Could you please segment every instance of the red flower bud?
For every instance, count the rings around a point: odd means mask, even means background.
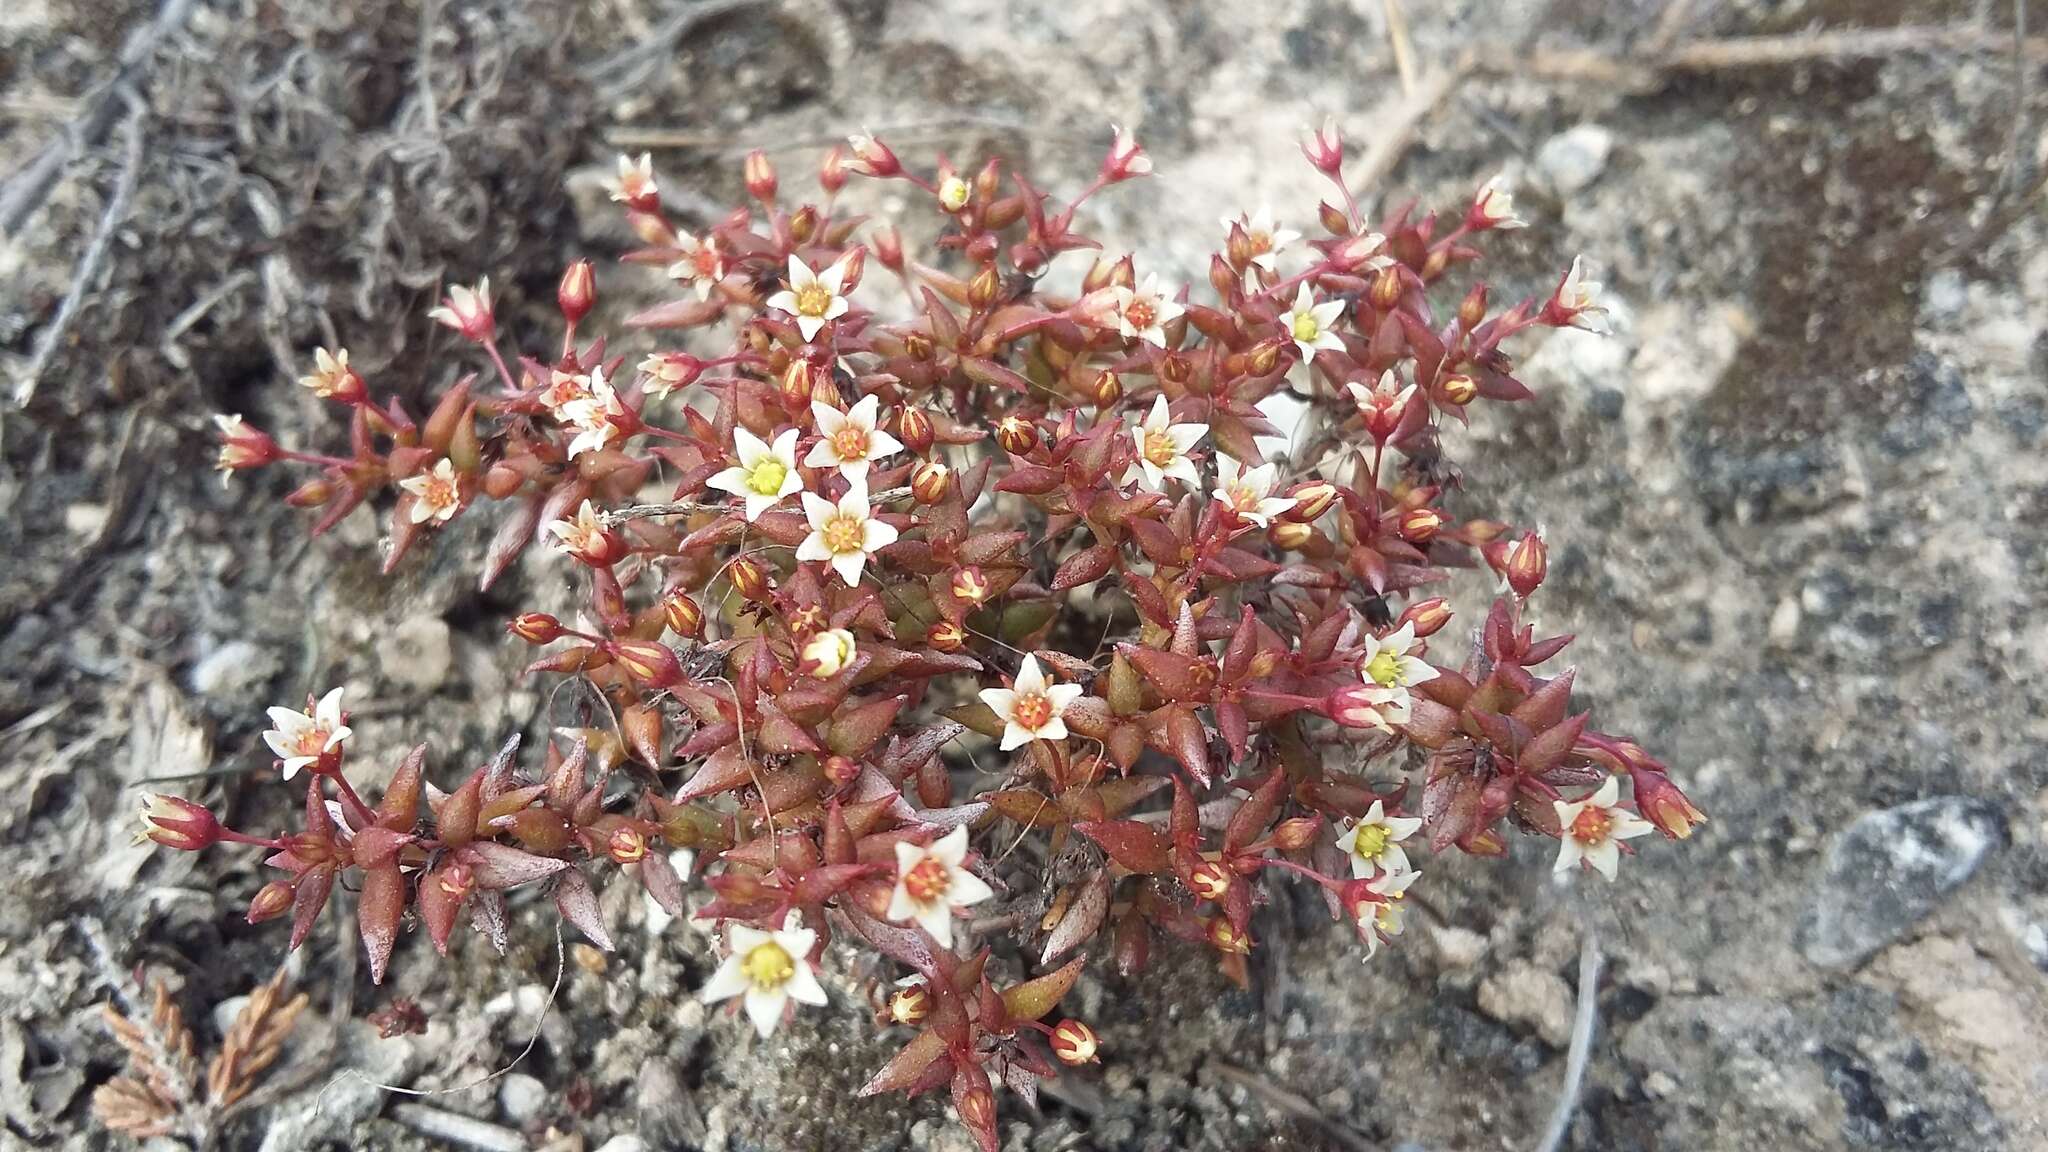
[[[945,464],[928,460],[919,463],[912,473],[910,484],[914,496],[921,504],[936,505],[945,498],[951,487],[951,471]]]
[[[817,393],[817,370],[807,359],[792,359],[781,377],[780,393],[785,409],[792,414],[807,413],[812,399]]]
[[[891,997],[888,1004],[888,1018],[892,1023],[915,1027],[923,1023],[931,1013],[932,999],[928,986],[920,982],[898,990]]]
[[[606,840],[605,852],[613,861],[622,865],[637,863],[646,857],[648,849],[645,835],[637,828],[629,824],[616,828]]]
[[[515,617],[508,627],[508,631],[531,644],[538,645],[549,643],[563,635],[564,631],[557,618],[545,613],[529,612]]]
[[[1312,842],[1321,825],[1320,819],[1312,817],[1295,817],[1281,822],[1275,826],[1270,838],[1273,845],[1277,850],[1284,852],[1300,851]]]
[[[1268,537],[1275,547],[1290,551],[1299,550],[1308,544],[1315,536],[1315,529],[1308,524],[1282,520],[1273,524],[1268,531]]]
[[[296,893],[295,883],[287,878],[266,883],[252,899],[245,920],[252,925],[269,920],[281,915],[292,907]]]
[[[1402,538],[1416,544],[1426,543],[1435,537],[1444,523],[1444,517],[1435,509],[1425,506],[1409,509],[1400,516],[1397,529]]]
[[[998,443],[1005,451],[1018,456],[1026,455],[1039,445],[1040,439],[1039,430],[1034,423],[1020,416],[1012,415],[1004,418],[997,424],[996,435]]]
[[[950,582],[950,590],[955,597],[966,604],[977,605],[985,601],[989,594],[990,589],[986,576],[979,567],[969,566],[954,572]]]
[[[1636,806],[1643,816],[1659,827],[1667,837],[1675,840],[1688,838],[1696,825],[1706,822],[1707,818],[1663,772],[1632,766],[1630,775]]]
[[[1444,378],[1438,382],[1438,390],[1440,398],[1454,407],[1464,407],[1478,396],[1478,384],[1470,375],[1459,373]]]
[[[1103,370],[1096,377],[1091,387],[1091,396],[1096,407],[1103,410],[1113,407],[1124,396],[1124,389],[1117,374],[1109,370]]]
[[[679,662],[671,649],[658,641],[628,639],[612,642],[609,648],[613,659],[633,678],[653,688],[667,688],[682,681],[682,673]]]
[[[843,755],[834,755],[827,758],[823,765],[824,774],[832,783],[841,788],[849,786],[859,778],[862,766],[856,761]]]
[[[1250,954],[1252,943],[1250,937],[1224,916],[1217,916],[1208,920],[1206,938],[1218,950],[1228,954]]]
[[[335,484],[323,477],[317,477],[307,481],[285,497],[285,503],[289,506],[297,508],[310,508],[323,506],[332,500],[336,492]]]
[[[1325,698],[1320,710],[1333,721],[1345,727],[1386,731],[1390,729],[1389,721],[1383,710],[1381,695],[1385,690],[1374,684],[1362,683],[1337,690]]]
[[[896,422],[897,437],[907,449],[916,454],[922,455],[929,451],[935,441],[935,430],[930,417],[922,408],[907,405],[899,410]]]
[[[1414,635],[1418,638],[1426,638],[1441,630],[1450,620],[1453,614],[1444,598],[1438,597],[1415,602],[1407,606],[1400,618],[1401,623],[1412,626]]]
[[[684,638],[694,638],[700,634],[703,622],[703,612],[694,599],[681,590],[672,590],[663,596],[662,605],[667,627],[678,636]]]
[[[1152,162],[1134,137],[1126,133],[1118,126],[1113,125],[1113,141],[1099,172],[1105,183],[1114,183],[1150,174],[1153,170]]]
[[[566,269],[558,285],[557,299],[559,308],[566,320],[572,325],[581,321],[593,307],[595,300],[594,271],[590,260],[577,260]]]
[[[1092,1028],[1081,1021],[1069,1018],[1053,1028],[1050,1040],[1050,1045],[1056,1057],[1064,1064],[1071,1066],[1079,1066],[1098,1061],[1099,1038]]]
[[[1295,501],[1295,505],[1282,515],[1282,520],[1305,524],[1320,519],[1338,497],[1340,492],[1332,483],[1320,480],[1312,480],[1296,484],[1285,493]]]
[[[844,186],[847,180],[847,153],[843,145],[835,144],[821,160],[819,174],[819,185],[829,196],[838,193]]]
[[[1205,861],[1191,871],[1189,888],[1197,898],[1209,901],[1220,901],[1231,887],[1232,879],[1230,871],[1215,861]]]
[[[863,133],[850,136],[847,142],[852,154],[849,166],[855,171],[866,176],[885,179],[900,175],[902,171],[900,162],[891,149],[872,136]]]
[[[1539,534],[1530,531],[1507,548],[1502,573],[1513,590],[1524,600],[1538,588],[1547,574],[1547,545]]]
[[[1302,152],[1310,164],[1325,175],[1335,178],[1342,167],[1344,156],[1344,142],[1333,117],[1326,117],[1321,128],[1311,134],[1301,144]]]
[[[209,847],[221,839],[221,829],[215,817],[207,808],[184,798],[145,792],[141,797],[143,805],[139,814],[142,824],[136,842],[146,839],[176,850],[195,851]]]
[[[893,272],[900,274],[904,271],[905,259],[901,235],[894,225],[886,225],[877,229],[872,236],[876,257],[883,266]]]
[[[744,183],[750,195],[764,204],[771,204],[775,197],[778,185],[777,175],[765,152],[755,148],[745,156],[743,172]]]
[[[966,645],[967,634],[962,626],[949,621],[940,621],[927,632],[926,644],[937,652],[948,653],[957,651]]]
[[[1484,321],[1488,302],[1488,287],[1483,283],[1477,283],[1470,289],[1459,305],[1457,316],[1460,326],[1469,331],[1477,328]]]
[[[769,591],[768,579],[760,564],[750,556],[742,555],[734,559],[726,569],[728,577],[734,590],[746,600],[764,600]]]

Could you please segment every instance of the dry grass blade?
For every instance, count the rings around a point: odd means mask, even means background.
[[[154,984],[148,1021],[127,1014],[110,1003],[103,1007],[103,1017],[111,1034],[129,1056],[129,1075],[109,1082],[94,1093],[94,1112],[109,1128],[142,1138],[170,1133],[182,1128],[197,1069],[191,1033],[182,1020],[182,1013],[163,984]]]
[[[140,1140],[171,1134],[177,1127],[179,1108],[175,1103],[164,1099],[148,1085],[136,1079],[121,1076],[100,1086],[93,1093],[92,1108],[94,1115],[109,1129]]]
[[[256,989],[231,1026],[208,1070],[208,1094],[213,1107],[225,1111],[240,1102],[257,1086],[263,1073],[277,1060],[283,1044],[309,1000],[303,992],[281,1003],[284,991],[282,971],[269,982]]]

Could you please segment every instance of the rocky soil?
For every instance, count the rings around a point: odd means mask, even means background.
[[[230,853],[196,860],[128,845],[137,788],[169,777],[260,826],[285,811],[258,744],[262,707],[326,683],[347,684],[367,764],[428,739],[442,779],[561,717],[519,682],[503,613],[568,597],[559,569],[538,561],[479,597],[457,537],[378,577],[377,523],[364,512],[309,544],[278,480],[215,481],[205,416],[227,410],[314,439],[322,417],[289,381],[315,345],[337,339],[387,377],[433,383],[425,308],[439,282],[491,273],[516,311],[545,304],[566,255],[618,249],[594,179],[618,145],[648,141],[671,187],[710,206],[732,201],[745,148],[770,144],[792,186],[826,140],[867,124],[909,157],[1010,155],[1055,189],[1084,183],[1115,120],[1140,133],[1160,176],[1100,200],[1095,229],[1169,276],[1201,281],[1220,217],[1263,204],[1306,226],[1320,191],[1292,141],[1326,111],[1387,163],[1365,198],[1452,205],[1504,170],[1533,225],[1499,248],[1497,292],[1537,292],[1578,251],[1598,264],[1617,313],[1613,338],[1563,332],[1520,349],[1536,402],[1484,415],[1454,443],[1474,506],[1545,523],[1554,550],[1542,624],[1576,632],[1582,700],[1673,764],[1714,819],[1687,844],[1651,844],[1615,884],[1553,884],[1542,844],[1519,844],[1510,860],[1427,859],[1416,927],[1370,964],[1308,904],[1267,910],[1251,994],[1230,987],[1203,957],[1170,955],[1142,982],[1091,973],[1075,996],[1106,1042],[1104,1068],[1067,1077],[1038,1118],[1006,1104],[1012,1149],[1332,1148],[1446,1152],[1533,1147],[1561,1086],[1584,942],[1605,955],[1587,1089],[1563,1146],[1589,1150],[2048,1149],[2048,584],[2048,236],[2039,189],[2048,86],[2038,49],[2022,87],[2009,50],[2011,4],[1919,0],[1696,0],[1671,21],[1664,0],[1406,3],[1407,53],[1420,87],[1463,60],[1471,69],[1411,120],[1381,3],[980,0],[547,4],[522,0],[199,2],[133,78],[148,114],[131,209],[24,410],[0,409],[0,1145],[124,1147],[88,1119],[90,1090],[121,1067],[98,1007],[137,968],[168,978],[207,1045],[283,951],[284,932],[240,922],[259,869]],[[220,1132],[229,1148],[423,1148],[422,1105],[558,1148],[963,1148],[941,1104],[852,1096],[893,1046],[870,1025],[853,955],[836,957],[832,1004],[764,1043],[690,996],[709,970],[709,940],[621,888],[605,899],[620,951],[558,944],[542,908],[521,919],[510,964],[470,941],[447,963],[408,941],[392,987],[372,989],[344,932],[323,930],[288,966],[315,1001],[264,1099]],[[85,108],[153,7],[142,0],[23,0],[0,11],[0,172],[14,172]],[[0,249],[0,377],[33,365],[124,162],[129,105]],[[1836,59],[1615,70],[1587,58],[1652,60],[1667,42],[1918,25],[1961,30],[1944,45]],[[433,1017],[425,1034],[382,1041],[362,1016],[411,997]],[[601,285],[617,298],[653,287],[620,269]],[[900,206],[856,185],[877,214]]]

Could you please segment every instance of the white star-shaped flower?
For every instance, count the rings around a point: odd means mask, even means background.
[[[447,522],[459,510],[461,501],[460,482],[451,462],[444,456],[427,472],[400,480],[397,485],[414,496],[408,517],[416,525],[428,521]]]
[[[1183,306],[1169,298],[1169,294],[1159,287],[1156,273],[1148,273],[1137,288],[1115,287],[1118,331],[1127,339],[1141,339],[1163,348],[1166,342],[1164,326],[1181,317],[1185,311]]]
[[[744,519],[752,523],[763,512],[804,486],[796,465],[795,450],[799,434],[796,428],[784,429],[770,445],[743,428],[736,427],[734,431],[737,465],[723,470],[709,478],[707,486],[741,496],[744,501]]]
[[[1513,194],[1502,187],[1504,176],[1497,175],[1487,181],[1476,196],[1473,209],[1474,214],[1489,227],[1505,230],[1518,229],[1526,226],[1526,222],[1515,215]]]
[[[736,922],[726,930],[730,952],[698,995],[704,1003],[714,1003],[742,995],[744,1010],[762,1038],[770,1037],[781,1020],[790,1001],[818,1006],[826,1004],[826,994],[818,982],[808,958],[817,938],[814,930],[788,927],[788,919],[782,929],[767,933]]]
[[[342,688],[336,687],[322,697],[310,714],[279,706],[270,707],[267,712],[273,727],[263,733],[264,741],[281,762],[283,779],[289,780],[302,768],[318,762],[323,755],[339,747],[353,733],[345,724],[341,706]]]
[[[1193,462],[1186,453],[1205,436],[1209,429],[1207,424],[1171,424],[1167,401],[1160,395],[1142,423],[1133,426],[1131,431],[1138,458],[1127,468],[1119,483],[1125,485],[1141,481],[1149,490],[1163,490],[1164,477],[1173,477],[1191,485],[1199,485],[1200,479]]]
[[[1309,285],[1304,283],[1299,286],[1292,307],[1281,319],[1282,328],[1298,349],[1303,363],[1311,362],[1318,350],[1343,350],[1344,344],[1331,327],[1341,316],[1345,306],[1341,299],[1316,303]]]
[[[1383,713],[1391,724],[1406,724],[1410,709],[1409,687],[1436,678],[1436,669],[1414,654],[1422,648],[1414,633],[1413,623],[1404,623],[1399,629],[1384,637],[1367,634],[1364,638],[1364,650],[1359,664],[1361,677],[1368,687],[1368,695],[1383,707]]]
[[[866,480],[871,462],[903,450],[903,445],[891,435],[877,428],[879,398],[869,394],[845,412],[821,401],[811,401],[815,425],[821,438],[805,456],[804,465],[816,468],[836,468],[849,480]]]
[[[1607,310],[1598,303],[1602,287],[1601,282],[1585,279],[1584,256],[1575,256],[1570,268],[1554,294],[1554,304],[1571,315],[1571,325],[1605,335],[1608,331]]]
[[[1068,733],[1062,718],[1065,709],[1084,692],[1080,685],[1049,684],[1034,657],[1026,654],[1010,689],[990,688],[979,691],[979,697],[1005,724],[1000,750],[1010,751],[1032,741],[1064,739]]]
[[[611,552],[611,534],[603,523],[590,500],[584,499],[573,518],[553,520],[546,525],[546,532],[555,538],[555,548],[559,551],[574,556],[594,559],[604,557]]]
[[[1252,215],[1222,219],[1226,232],[1235,227],[1242,227],[1250,247],[1249,264],[1270,271],[1276,270],[1278,254],[1301,238],[1298,231],[1276,228],[1269,207],[1262,206]],[[1253,275],[1248,268],[1246,273],[1248,286],[1254,284]]]
[[[1655,830],[1653,825],[1631,812],[1618,806],[1618,778],[1610,775],[1593,795],[1578,802],[1553,801],[1561,829],[1560,851],[1553,869],[1557,873],[1569,872],[1582,860],[1610,881],[1615,878],[1620,854],[1618,841],[1646,835]]]
[[[802,494],[802,503],[812,531],[799,545],[795,555],[798,561],[826,561],[839,574],[848,587],[857,586],[869,555],[895,542],[899,534],[896,528],[873,517],[864,480],[856,479],[850,482],[848,490],[836,504],[807,491]]]
[[[1406,891],[1420,877],[1417,871],[1398,870],[1387,872],[1366,885],[1367,891],[1381,898],[1377,900],[1360,900],[1354,909],[1358,929],[1367,949],[1365,960],[1370,960],[1378,951],[1382,938],[1390,939],[1399,936],[1403,930],[1403,903]]]
[[[626,411],[615,390],[604,378],[600,369],[593,367],[588,376],[588,396],[566,402],[558,412],[558,418],[578,431],[567,449],[571,459],[588,451],[601,451],[620,435],[621,430],[617,418],[626,415]]]
[[[610,183],[610,197],[613,201],[630,205],[644,204],[658,196],[658,186],[653,169],[650,153],[643,152],[636,158],[623,154],[617,156],[616,177]]]
[[[1420,818],[1387,816],[1382,801],[1375,800],[1365,817],[1349,827],[1336,843],[1349,857],[1354,878],[1363,878],[1378,870],[1390,872],[1409,872],[1410,863],[1399,842],[1412,836],[1423,824]]]
[[[718,246],[716,237],[708,234],[700,239],[687,233],[680,233],[675,245],[680,254],[678,259],[670,264],[665,273],[671,278],[692,283],[700,300],[707,299],[712,290],[723,280],[726,274],[724,255]]]
[[[900,841],[895,845],[898,873],[885,917],[894,922],[915,921],[943,948],[952,947],[954,910],[987,900],[994,894],[989,886],[962,866],[968,849],[968,828],[960,824],[928,847]]]
[[[841,290],[851,252],[843,255],[823,272],[817,272],[792,254],[788,262],[788,287],[768,298],[767,305],[795,317],[804,340],[811,341],[825,324],[844,314],[851,306]]]
[[[550,383],[539,392],[538,401],[556,420],[568,423],[566,412],[569,405],[592,398],[590,383],[592,379],[588,373],[574,373],[552,369]]]
[[[1297,504],[1296,499],[1270,496],[1277,481],[1277,466],[1271,462],[1246,470],[1234,458],[1219,453],[1217,459],[1218,483],[1213,492],[1214,499],[1224,504],[1240,517],[1262,528],[1267,527],[1272,519],[1292,509]]]

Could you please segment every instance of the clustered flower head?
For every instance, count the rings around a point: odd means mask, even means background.
[[[1707,819],[1641,744],[1572,710],[1575,669],[1552,667],[1572,638],[1538,634],[1527,607],[1549,578],[1545,535],[1483,516],[1447,454],[1472,405],[1528,401],[1507,346],[1532,328],[1600,327],[1604,305],[1582,262],[1502,308],[1472,272],[1488,234],[1524,224],[1497,181],[1445,217],[1407,206],[1369,220],[1347,191],[1342,133],[1329,121],[1302,149],[1335,190],[1310,240],[1258,207],[1227,219],[1203,289],[1086,236],[1089,200],[1155,170],[1136,135],[1116,128],[1095,178],[1064,202],[991,159],[977,168],[899,152],[865,132],[825,156],[809,201],[758,152],[744,162],[749,205],[695,232],[670,217],[652,156],[621,157],[613,193],[639,243],[617,273],[574,262],[558,284],[559,332],[500,332],[488,280],[452,288],[426,318],[463,338],[437,346],[453,382],[422,412],[377,391],[340,350],[313,350],[303,389],[329,405],[345,456],[291,450],[238,417],[218,417],[221,470],[310,469],[289,498],[324,531],[361,506],[384,518],[386,570],[467,516],[496,521],[474,561],[487,588],[534,544],[584,599],[571,622],[532,608],[512,614],[505,642],[531,646],[527,675],[551,687],[556,726],[535,750],[512,738],[488,764],[431,786],[427,748],[407,755],[373,805],[351,782],[352,731],[338,691],[270,711],[264,744],[306,798],[296,830],[265,838],[225,827],[197,800],[146,796],[138,834],[172,849],[260,845],[273,878],[250,898],[250,921],[290,916],[293,947],[312,932],[337,883],[352,891],[372,978],[381,982],[413,923],[444,954],[464,921],[502,952],[513,890],[531,889],[597,948],[613,944],[599,889],[622,882],[713,928],[722,959],[699,993],[770,1035],[793,1011],[868,996],[903,1043],[864,1092],[945,1092],[979,1148],[996,1147],[997,1081],[1029,1101],[1041,1079],[1115,1055],[1091,1026],[1058,1010],[1085,965],[1141,980],[1162,948],[1193,949],[1247,983],[1254,909],[1287,884],[1316,887],[1368,956],[1396,943],[1426,855],[1504,856],[1513,837],[1555,840],[1557,868],[1627,882],[1621,859],[1649,832],[1683,840]],[[835,196],[851,178],[907,184],[902,200],[942,222],[930,253],[906,252],[903,230],[840,211]],[[594,337],[604,280],[634,276],[668,296]],[[1455,630],[1456,572],[1484,565],[1500,578],[1492,604]],[[890,310],[861,281],[869,252],[908,288],[908,310]],[[1308,413],[1297,429],[1267,416],[1283,393]],[[1056,263],[1078,272],[1078,291],[1054,291]]]

